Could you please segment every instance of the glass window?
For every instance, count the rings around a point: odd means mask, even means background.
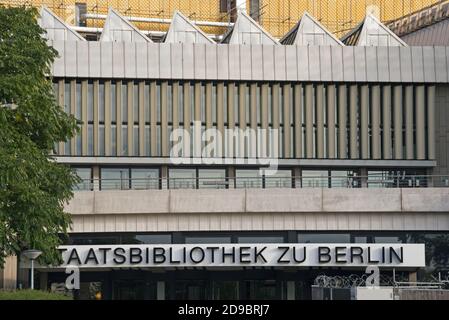
[[[194,169],[176,169],[170,168],[169,171],[169,188],[172,189],[195,189],[196,187],[196,170]]]
[[[199,178],[198,182],[199,188],[207,188],[218,189],[225,188],[227,187],[226,174],[226,170],[224,169],[199,169],[198,174],[198,178]]]
[[[131,189],[143,189],[145,190],[150,189],[159,189],[159,169],[153,168],[155,169],[141,168],[131,168]]]
[[[81,180],[75,187],[74,189],[77,190],[92,190],[92,184],[91,177],[92,179],[91,172],[91,168],[74,168],[74,170],[77,175]]]
[[[350,234],[329,234],[311,233],[307,233],[301,234],[302,233],[298,234],[298,242],[301,243],[351,243]]]
[[[134,125],[133,130],[133,154],[134,156],[138,156],[139,154],[139,127],[138,125]]]
[[[256,300],[273,300],[277,298],[276,292],[276,288],[277,280],[245,280],[244,283],[246,290],[245,289],[246,297],[243,299]]]
[[[93,88],[93,84],[94,83],[90,82],[88,84],[88,97],[87,102],[88,110],[87,119],[89,122],[93,121],[93,117],[94,111],[93,112],[94,106],[93,108],[94,100]]]
[[[291,188],[292,186],[292,171],[290,170],[277,170],[275,174],[265,176],[265,187],[268,188]]]
[[[239,169],[237,170],[236,171],[236,175],[235,184],[236,188],[262,188],[262,176],[260,173],[258,169],[246,170],[248,169]]]
[[[113,123],[116,123],[117,119],[117,105],[116,98],[116,85],[115,83],[111,83],[111,115],[110,115],[112,124]]]
[[[76,85],[76,106],[75,115],[77,119],[81,120],[82,118],[82,100],[81,83],[77,82]]]
[[[101,190],[124,190],[129,189],[129,168],[101,168],[101,182],[100,186]]]
[[[80,156],[82,153],[82,140],[81,133],[78,133],[78,134],[75,139],[76,139],[76,155]]]
[[[133,119],[134,123],[138,123],[139,115],[139,88],[137,83],[134,84],[133,97]]]
[[[392,244],[397,243],[401,243],[405,242],[402,237],[398,236],[375,236],[374,239],[374,243],[390,243]]]
[[[353,171],[331,171],[331,188],[349,188],[360,187],[360,180],[361,179],[357,178],[357,173]]]
[[[102,82],[100,82],[99,87],[99,121],[100,123],[104,123],[105,119],[105,90],[104,83]]]
[[[110,236],[83,236],[71,235],[68,240],[68,245],[107,245],[116,244],[118,243],[117,238],[118,237]]]
[[[99,154],[100,156],[104,156],[105,154],[105,129],[104,124],[100,124],[99,127]]]
[[[121,236],[121,244],[168,244],[172,243],[172,238],[170,234],[147,234],[149,235],[142,234],[138,234],[136,235],[125,235]]]
[[[327,188],[328,186],[328,178],[329,172],[326,170],[302,170],[302,186],[303,188],[307,187],[316,188]]]
[[[93,134],[93,124],[88,124],[88,155],[91,156],[93,155],[93,141],[94,143]]]
[[[103,286],[102,282],[98,281],[96,282],[80,282],[80,287],[78,293],[77,299],[82,300],[102,300],[103,298]]]
[[[237,239],[238,243],[284,243],[284,237],[282,236],[239,236]]]
[[[238,300],[239,298],[239,282],[237,281],[217,281],[213,280],[211,284],[212,288],[212,300]]]
[[[114,123],[114,125],[111,125],[111,154],[114,156],[118,155],[117,154],[117,127]]]
[[[121,95],[122,97],[121,104],[121,108],[122,122],[127,123],[128,121],[128,90],[127,85],[126,83],[122,83]]]
[[[127,156],[128,154],[128,127],[127,125],[123,125],[122,128],[122,148],[121,155]]]
[[[66,82],[65,84],[64,91],[64,109],[67,114],[70,114],[71,112],[71,86],[70,82]]]
[[[207,285],[205,280],[177,280],[175,283],[175,296],[176,300],[202,300],[206,299],[206,289]]]
[[[231,237],[229,236],[188,236],[186,237],[185,238],[185,243],[188,244],[216,244],[227,243],[231,243]]]

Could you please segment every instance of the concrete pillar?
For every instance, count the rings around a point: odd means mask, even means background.
[[[161,169],[161,189],[168,189],[169,185],[168,182],[169,174],[168,169],[169,171],[168,166],[162,166]]]
[[[0,289],[12,290],[17,288],[17,284],[18,276],[17,272],[18,268],[18,260],[16,256],[9,256],[5,258],[5,262],[3,268],[4,269],[0,269]]]
[[[381,111],[380,108],[380,102],[381,94],[379,85],[374,85],[372,88],[371,105],[372,109],[371,114],[372,114],[371,127],[372,136],[371,145],[372,143],[371,150],[372,150],[371,159],[377,160],[381,159],[381,149],[380,116]]]
[[[227,90],[227,117],[228,123],[227,128],[231,130],[235,128],[235,116],[236,116],[234,112],[234,96],[235,84],[233,83],[228,83]],[[227,140],[227,152],[226,156],[229,157],[234,157],[235,155],[235,145],[234,140],[232,136],[229,136]]]
[[[224,154],[224,122],[224,90],[224,83],[220,81],[217,85],[217,129],[220,133],[223,140],[221,144],[223,149],[217,150],[217,157],[222,157]]]
[[[294,167],[293,169],[293,173],[295,188],[301,188],[301,169],[298,167]]]
[[[238,119],[239,127],[242,131],[243,133],[246,128],[246,121],[247,123],[246,114],[246,108],[250,106],[246,106],[246,92],[247,88],[246,83],[240,83],[239,86],[239,91],[238,89],[239,96],[238,103],[239,101],[238,112]],[[239,157],[246,157],[245,150],[245,139],[244,135],[239,135]]]
[[[338,157],[341,159],[345,159],[348,157],[347,152],[347,90],[346,85],[339,85],[338,100],[338,108],[339,134],[338,149],[339,147]]]
[[[383,114],[382,124],[383,128],[382,135],[383,144],[382,142],[383,159],[392,159],[391,136],[391,86],[387,85],[382,88],[383,92],[382,99],[382,116]]]
[[[94,80],[93,85],[93,93],[94,97],[93,106],[93,139],[94,139],[93,143],[94,155],[97,156],[99,155],[99,97],[99,82],[98,80]],[[118,131],[117,132],[117,150],[122,150],[119,148],[119,132],[120,132],[120,141],[121,142],[121,114],[119,119],[118,117],[117,120],[117,130],[118,130],[119,126],[119,120],[120,118],[120,131]],[[121,143],[120,144],[120,147],[121,149]]]
[[[179,128],[179,115],[178,111],[179,103],[179,90],[181,90],[179,87],[179,83],[180,82],[176,81],[172,83],[172,92],[173,106],[172,115],[173,121],[172,119],[173,126],[173,130]]]
[[[117,122],[117,156],[121,156],[122,154],[122,94],[123,90],[122,85],[122,81],[117,81],[116,85],[117,91],[117,108],[116,112]],[[95,129],[94,132],[95,134]]]
[[[65,101],[64,97],[65,93],[65,81],[63,80],[59,80],[58,83],[58,98],[57,96],[59,106],[64,110],[66,108],[64,107]],[[58,147],[58,154],[60,155],[64,155],[65,153],[65,143],[63,142],[59,142]]]
[[[139,115],[138,119],[139,125],[139,155],[141,156],[145,156],[145,82],[140,80],[139,85],[139,91],[138,89],[139,95],[138,101],[139,105]]]
[[[426,157],[426,153],[425,142],[426,138],[425,129],[425,85],[420,85],[416,87],[416,102],[415,107],[416,117],[415,115],[416,122],[415,127],[416,125],[416,150],[417,150],[416,154],[418,160],[424,160]]]
[[[267,141],[268,123],[268,84],[264,83],[261,88],[261,129],[264,130],[264,136],[260,138],[263,139],[260,141]],[[263,156],[268,154],[268,145],[266,144],[261,143],[260,146],[260,150],[259,155]]]
[[[279,84],[274,84],[272,88],[272,127],[275,131],[280,129],[279,104],[279,94],[280,89]],[[271,141],[270,143],[270,147],[271,151],[270,152],[270,156],[274,156],[275,155],[280,156],[280,150],[279,137],[277,141]],[[275,151],[276,152],[272,153],[271,152]]]
[[[284,158],[291,158],[292,155],[291,150],[291,118],[290,111],[291,97],[290,99],[291,91],[291,84],[284,84],[282,93],[283,99],[282,98],[283,104],[282,108],[283,112],[283,118],[282,120],[284,129],[283,142],[282,140],[283,146]]]
[[[435,120],[436,122],[435,115],[435,87],[436,86],[432,85],[427,87],[427,132],[428,130],[427,138],[428,152],[427,157],[430,161],[436,159],[436,155],[435,146],[436,142],[435,133]]]
[[[299,83],[294,86],[294,132],[295,130],[294,138],[295,142],[294,147],[295,148],[294,155],[296,159],[303,158],[303,154],[302,150],[303,146],[302,141],[302,110],[303,106],[302,101],[302,87]]]
[[[133,156],[134,154],[133,132],[134,122],[134,82],[130,81],[128,81],[127,86],[128,96],[127,94],[128,102],[127,110],[128,116],[128,127],[127,125],[128,137],[128,149],[127,147],[128,152],[128,156]]]
[[[77,104],[76,97],[76,80],[72,80],[71,82],[70,80],[70,89],[71,93],[70,102],[70,111],[71,115],[76,115],[76,102]],[[71,140],[70,147],[70,151],[72,156],[76,155],[76,140],[77,136],[74,136]]]
[[[83,156],[87,156],[88,150],[88,128],[87,107],[87,102],[88,86],[88,82],[89,81],[85,80],[81,82],[81,99],[82,119],[81,119],[83,122],[81,134],[82,140],[82,148],[81,153]]]
[[[155,80],[150,83],[150,152],[151,156],[157,156],[157,107],[159,102],[157,100],[157,84]],[[190,102],[189,95],[188,93],[187,98],[189,104]],[[189,85],[189,83],[186,84]],[[189,123],[190,126],[190,120]]]
[[[250,86],[250,124],[251,130],[256,134],[251,137],[250,147],[251,146],[249,149],[250,155],[249,153],[249,158],[256,158],[257,156],[257,131],[258,127],[257,110],[258,107],[257,102],[257,84],[253,82]]]
[[[398,160],[403,158],[403,123],[402,110],[403,106],[402,91],[402,86],[395,86],[394,89],[394,129],[394,159]]]
[[[293,281],[287,281],[287,300],[295,300],[295,282]]]
[[[406,160],[413,160],[414,156],[413,121],[413,86],[409,85],[405,89],[405,114],[406,120],[405,118],[406,130]]]
[[[362,168],[360,169],[361,183],[361,187],[363,188],[367,188],[368,186],[368,180],[367,178],[368,174],[368,170],[366,168]]]
[[[168,96],[168,82],[164,81],[161,84],[161,138],[160,136],[161,142],[161,154],[164,158],[165,157],[169,156],[168,143],[168,104],[167,100]]]
[[[100,167],[98,166],[93,166],[92,169],[93,187],[93,191],[99,191],[100,189]]]
[[[358,132],[357,123],[357,115],[358,117],[357,108],[357,102],[358,90],[357,85],[350,85],[350,116],[349,114],[350,121],[350,144],[349,142],[350,150],[350,159],[359,159],[359,152],[357,142],[357,136]]]
[[[105,155],[110,157],[111,153],[111,81],[107,80],[109,81],[105,81],[104,87],[105,99],[105,108],[104,117],[105,125],[104,129],[105,137]]]
[[[305,97],[306,119],[306,158],[314,158],[313,149],[313,104],[314,100],[313,93],[314,89],[312,84],[307,84],[305,88]]]
[[[46,272],[39,272],[39,289],[43,291],[47,291],[48,289],[48,273]]]
[[[230,189],[234,189],[235,187],[236,174],[235,169],[234,167],[228,167],[227,170],[227,176],[229,180],[228,181],[228,188]]]
[[[212,91],[213,87],[211,82],[207,82],[206,84],[205,91],[205,114],[206,118],[205,120],[206,125],[206,129],[211,129],[213,125],[212,112]]]
[[[163,281],[157,281],[157,300],[165,300],[166,293],[165,290],[165,282]]]
[[[326,100],[327,112],[327,125],[328,129],[327,134],[327,158],[332,159],[336,159],[336,148],[335,143],[336,139],[335,120],[335,115],[336,109],[335,111],[336,94],[335,85],[327,85],[327,96]]]
[[[361,159],[369,159],[369,130],[368,126],[369,110],[369,85],[362,85],[361,89],[360,126],[360,143],[359,147],[361,150]]]
[[[324,85],[318,84],[316,87],[316,124],[317,128],[316,135],[316,144],[317,148],[316,157],[320,159],[324,159]]]

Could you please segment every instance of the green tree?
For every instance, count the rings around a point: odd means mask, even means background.
[[[14,254],[18,255],[22,250],[33,248],[43,250],[42,263],[57,263],[59,259],[57,247],[61,242],[59,234],[66,235],[71,223],[69,214],[64,211],[64,204],[73,196],[72,187],[78,180],[77,176],[69,167],[55,162],[51,155],[55,144],[61,141],[66,141],[75,135],[79,129],[77,119],[66,114],[56,101],[52,87],[51,66],[58,53],[49,46],[43,37],[45,32],[37,23],[38,11],[34,8],[7,8],[0,5],[0,268],[4,263],[4,257]]]

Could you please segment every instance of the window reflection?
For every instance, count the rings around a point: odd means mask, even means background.
[[[172,189],[195,189],[196,187],[196,170],[194,169],[174,169],[170,168],[169,171],[169,188]]]
[[[262,179],[263,177],[258,169],[244,170],[246,169],[238,169],[237,171],[236,169],[235,187],[238,188],[261,188],[262,186]]]
[[[226,170],[224,169],[199,169],[198,174],[199,182],[198,184],[199,188],[203,188],[220,189],[225,188],[227,187],[226,174]]]
[[[131,171],[131,189],[143,189],[145,190],[150,189],[158,189],[160,184],[159,177],[159,169],[136,169],[132,168]]]
[[[85,190],[92,190],[92,183],[91,168],[74,168],[75,173],[76,173],[81,180],[74,188],[74,190],[82,191]]]
[[[124,190],[129,189],[130,185],[129,180],[129,169],[125,168],[101,168],[101,183],[100,188],[103,190]]]

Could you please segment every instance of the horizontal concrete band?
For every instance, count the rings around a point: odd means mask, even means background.
[[[387,167],[402,168],[409,167],[414,168],[418,167],[427,168],[435,167],[437,165],[436,161],[430,160],[379,160],[335,159],[276,159],[279,166],[285,166],[324,167],[344,167],[348,168],[355,167],[371,167],[376,168]],[[172,164],[172,159],[168,157],[91,157],[87,156],[83,157],[60,156],[55,158],[57,162],[75,165],[163,165],[168,165]],[[247,159],[234,159],[228,165],[251,165],[251,161]],[[193,165],[200,165],[204,163],[200,158],[192,158],[188,161]],[[218,164],[227,164],[223,159],[216,159]],[[255,166],[261,166],[257,161],[253,161]]]
[[[389,83],[449,83],[449,47],[373,47],[299,46],[249,45],[219,45],[168,43],[65,41],[48,41],[59,53],[59,57],[55,61],[51,73],[55,77],[138,79],[199,79],[203,80],[287,81],[354,82]]]
[[[269,213],[275,214],[282,213],[412,213],[416,212],[427,213],[449,213],[449,188],[395,189],[312,189],[246,189],[224,190],[159,190],[99,191],[77,192],[65,209],[73,215],[109,215],[154,214],[222,214]]]
[[[127,232],[166,232],[189,231],[195,232],[202,231],[287,231],[291,230],[304,231],[449,231],[449,215],[445,213],[436,214],[432,213],[427,214],[419,213],[275,213],[215,214],[141,214],[119,215],[76,215],[72,217],[73,222],[71,232],[78,233]]]

